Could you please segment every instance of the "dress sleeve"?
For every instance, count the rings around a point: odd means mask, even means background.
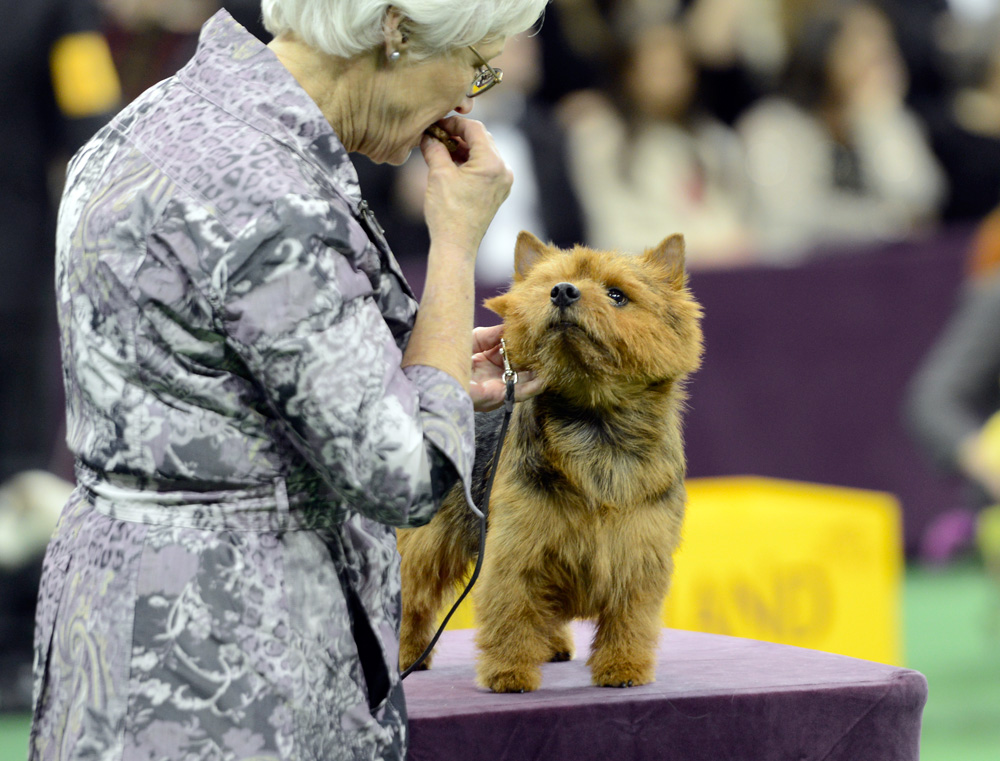
[[[326,201],[287,195],[242,231],[212,273],[214,287],[222,294],[222,310],[226,333],[261,386],[296,446],[339,495],[354,509],[379,522],[395,526],[419,526],[431,519],[444,493],[460,477],[468,489],[474,450],[474,424],[471,400],[458,381],[440,370],[422,365],[401,369],[402,355],[379,308],[373,286],[380,274],[370,266],[371,244],[347,211]]]

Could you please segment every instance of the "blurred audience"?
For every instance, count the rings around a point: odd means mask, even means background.
[[[966,81],[948,98],[941,109],[926,114],[934,146],[949,176],[951,192],[942,216],[946,222],[966,222],[979,220],[1000,201],[1000,45],[995,44],[1000,35],[1000,25],[987,25],[992,31],[993,44],[986,51],[976,54],[966,70]]]
[[[89,0],[23,0],[7,4],[0,39],[0,99],[5,106],[0,154],[0,313],[0,496],[0,710],[22,710],[30,706],[33,620],[41,555],[70,485],[48,473],[60,428],[57,334],[55,329],[54,268],[55,207],[67,158],[105,122],[120,104],[120,87],[104,37],[99,32],[99,13]]]
[[[579,89],[590,89],[602,81],[604,72],[611,63],[617,40],[626,28],[633,29],[643,25],[671,20],[691,0],[551,0],[540,30],[543,75],[539,93],[541,98],[554,105],[565,96]]]
[[[201,25],[221,7],[225,8],[236,20],[263,41],[271,40],[261,21],[260,0],[115,0],[99,0],[105,15],[105,31],[122,84],[125,102],[129,102],[154,84],[174,74],[194,54]]]
[[[746,260],[751,244],[746,224],[742,153],[735,133],[718,120],[697,108],[697,66],[682,28],[672,23],[638,27],[626,42],[617,63],[615,80],[605,92],[583,91],[565,99],[561,109],[569,137],[572,172],[585,212],[588,243],[596,247],[638,252],[677,232],[685,234],[688,265],[692,268],[726,265]]]
[[[747,171],[752,183],[753,223],[762,258],[771,261],[796,262],[818,247],[904,238],[934,222],[944,198],[945,179],[916,115],[904,104],[908,78],[887,17],[872,3],[856,2],[836,5],[805,22],[789,60],[782,94],[757,102],[737,123],[747,154]]]
[[[704,266],[760,261],[792,263],[832,247],[894,240],[935,228],[938,222],[978,222],[1000,199],[1000,47],[988,41],[1000,26],[1000,4],[991,0],[553,0],[531,51],[532,78],[526,119],[533,122],[545,105],[562,107],[572,132],[572,182],[584,203],[588,243],[611,245],[617,230],[634,234],[616,244],[628,250],[651,229],[685,228]],[[200,22],[222,5],[260,38],[259,0],[99,0],[106,14],[108,33],[127,100],[174,71],[190,56]],[[415,211],[407,200],[421,178],[370,178],[388,224],[409,230]],[[645,207],[657,207],[660,225],[647,228]],[[554,242],[563,236],[551,216],[546,223]],[[659,166],[662,183],[642,185],[652,177]],[[579,218],[570,218],[564,229],[580,228]],[[538,141],[532,137],[532,161],[537,163]],[[498,126],[502,116],[479,114]],[[721,126],[737,126],[736,139]]]
[[[954,25],[965,23],[965,17],[956,12],[956,6],[961,5],[950,0],[878,0],[878,4],[891,21],[897,43],[908,73],[909,84],[906,101],[922,118],[939,109],[950,88],[955,74],[953,65],[949,60],[950,55],[948,38]],[[971,0],[981,5],[995,0]]]
[[[692,50],[699,66],[699,100],[708,111],[728,124],[732,124],[751,105],[760,97],[774,90],[787,59],[789,37],[786,31],[788,3],[781,0],[693,0],[683,17]]]

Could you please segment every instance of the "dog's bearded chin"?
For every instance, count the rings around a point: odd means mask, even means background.
[[[541,338],[547,349],[548,361],[562,368],[564,372],[568,370],[578,372],[585,368],[591,368],[583,371],[589,376],[596,364],[607,364],[610,360],[608,349],[587,330],[586,326],[564,314],[558,314],[553,316]]]

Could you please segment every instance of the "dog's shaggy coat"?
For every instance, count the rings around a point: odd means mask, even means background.
[[[514,365],[533,369],[545,381],[545,392],[516,406],[499,465],[489,508],[489,525],[482,576],[474,591],[480,653],[477,674],[482,685],[500,693],[538,689],[542,662],[572,658],[572,641],[567,623],[578,617],[597,620],[589,663],[595,685],[628,686],[652,682],[662,603],[668,590],[685,507],[685,463],[681,433],[685,377],[699,366],[702,351],[701,310],[686,287],[683,238],[675,235],[639,257],[578,247],[568,251],[552,248],[523,231],[517,241],[515,278],[510,290],[486,303],[504,318],[508,353]],[[400,667],[413,663],[430,641],[443,598],[463,581],[478,550],[477,522],[456,488],[427,527],[398,532],[404,582]],[[477,424],[477,471],[490,466],[500,418],[493,412]]]

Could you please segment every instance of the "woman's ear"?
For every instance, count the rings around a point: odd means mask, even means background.
[[[397,8],[390,6],[386,13],[383,23],[384,43],[385,56],[387,61],[396,61],[408,45],[408,38],[404,26],[406,18]]]

